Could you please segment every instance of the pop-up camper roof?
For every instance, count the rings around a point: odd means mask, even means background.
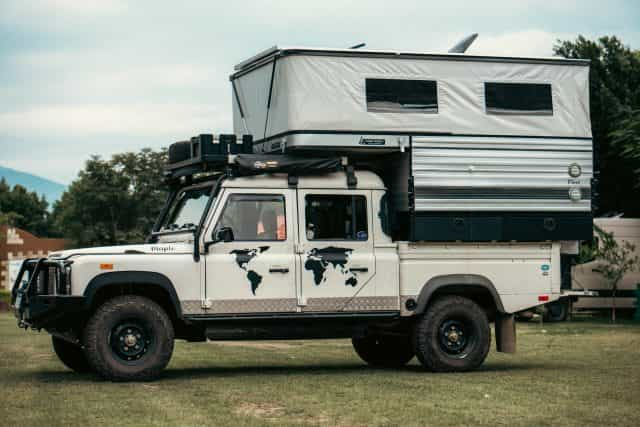
[[[236,134],[252,134],[256,142],[287,136],[287,147],[297,140],[291,136],[308,135],[303,141],[310,142],[310,135],[363,134],[517,136],[572,138],[591,138],[588,87],[588,61],[553,58],[520,58],[369,50],[304,48],[300,47],[273,47],[237,65],[230,78],[233,86],[234,130]]]

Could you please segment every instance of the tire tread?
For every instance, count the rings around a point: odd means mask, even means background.
[[[430,370],[436,372],[462,372],[476,369],[483,363],[489,351],[491,343],[491,332],[487,316],[483,309],[470,299],[459,296],[446,296],[440,298],[431,304],[423,315],[417,321],[414,326],[413,340],[415,353],[421,364]],[[443,354],[436,339],[431,339],[434,333],[433,328],[439,328],[438,320],[453,308],[463,307],[474,321],[479,323],[480,333],[478,351],[472,352],[468,358],[462,359],[452,359]]]
[[[124,295],[109,300],[99,307],[91,317],[84,332],[85,354],[91,367],[104,378],[113,381],[148,381],[156,379],[169,362],[173,351],[174,331],[172,323],[163,309],[156,303],[148,298],[132,295]],[[126,373],[109,363],[96,346],[101,334],[101,324],[106,318],[131,305],[147,311],[161,323],[165,332],[163,339],[164,343],[159,342],[158,347],[165,350],[158,353],[156,362],[137,372],[131,373]]]

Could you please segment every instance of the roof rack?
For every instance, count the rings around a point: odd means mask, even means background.
[[[202,134],[185,141],[180,141],[173,144],[169,147],[169,161],[165,168],[165,178],[170,183],[191,182],[194,176],[200,174],[225,174],[231,177],[278,173],[284,173],[288,175],[289,186],[296,187],[299,176],[315,175],[344,170],[347,175],[347,183],[349,187],[356,187],[357,181],[353,166],[349,165],[347,157],[331,156],[314,156],[279,153],[263,154],[253,154],[253,139],[251,135],[243,135],[239,143],[236,135],[221,134],[216,137],[211,134]]]

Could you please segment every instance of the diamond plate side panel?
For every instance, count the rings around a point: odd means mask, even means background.
[[[182,300],[181,303],[182,314],[201,314],[206,312],[202,308],[202,302],[199,300]]]
[[[398,297],[359,297],[357,298],[343,297],[341,298],[311,298],[307,300],[307,305],[303,308],[303,312],[322,312],[345,311],[371,311],[394,310],[398,309]]]
[[[249,299],[241,300],[221,300],[211,301],[211,306],[203,309],[201,301],[184,301],[181,303],[184,314],[225,314],[248,313],[261,313],[290,312],[295,311],[297,307],[297,299],[261,299],[257,300]]]

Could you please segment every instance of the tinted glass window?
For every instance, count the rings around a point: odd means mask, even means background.
[[[171,207],[165,224],[163,229],[168,230],[172,230],[192,227],[198,225],[210,196],[211,191],[211,187],[202,187],[204,188],[188,189],[183,191],[175,198]]]
[[[438,108],[437,91],[437,86],[436,81],[426,80],[375,79],[366,78],[366,88],[367,111],[374,112],[437,112]]]
[[[305,202],[306,235],[308,240],[355,240],[364,241],[368,240],[368,234],[366,204],[366,198],[362,196],[334,195],[306,195]]]
[[[236,194],[229,197],[221,217],[216,228],[218,230],[223,227],[229,227],[233,232],[235,241],[282,241],[286,239],[285,198],[281,195],[245,195]]]
[[[491,113],[506,114],[553,114],[551,84],[505,83],[485,83],[485,100],[487,112]]]

